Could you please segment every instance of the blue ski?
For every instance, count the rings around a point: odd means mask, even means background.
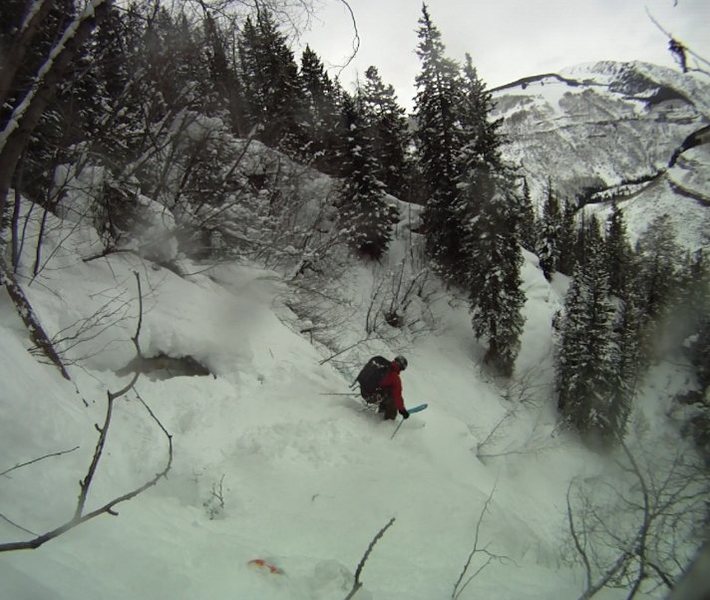
[[[427,408],[428,404],[424,403],[411,408],[407,410],[410,415],[421,411]],[[397,426],[392,435],[390,439],[393,439],[396,434],[405,421],[406,420],[402,419]]]

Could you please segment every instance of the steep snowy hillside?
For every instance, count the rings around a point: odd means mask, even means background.
[[[566,278],[545,282],[534,256],[527,254],[523,272],[526,322],[516,379],[496,382],[480,366],[481,349],[472,334],[467,307],[434,281],[425,307],[410,303],[406,315],[427,324],[425,329],[362,341],[371,305],[397,279],[389,276],[415,256],[418,243],[406,216],[398,227],[399,238],[382,264],[351,261],[343,267],[348,302],[330,305],[331,343],[346,350],[339,354],[310,338],[312,328],[287,307],[298,300],[295,288],[275,272],[233,260],[214,268],[185,264],[183,276],[125,253],[85,262],[80,258],[96,254],[97,233],[87,226],[50,219],[45,248],[49,261],[27,292],[51,336],[61,332],[58,346],[70,366],[73,384],[29,354],[27,334],[5,294],[0,295],[0,380],[4,381],[0,413],[0,542],[29,539],[62,524],[74,514],[79,480],[85,476],[106,411],[106,390],[116,391],[130,380],[124,369],[136,352],[129,338],[137,332],[144,356],[156,358],[157,372],[139,378],[135,391],[116,401],[105,450],[86,507],[89,511],[151,479],[167,465],[168,441],[146,406],[172,436],[172,463],[168,476],[133,500],[115,506],[118,516],[103,514],[36,549],[3,554],[0,564],[0,598],[44,600],[162,600],[343,600],[351,589],[356,566],[379,530],[396,519],[373,549],[361,574],[357,600],[427,600],[450,597],[456,580],[469,583],[458,598],[540,599],[577,597],[585,585],[582,568],[570,563],[566,502],[570,480],[624,486],[629,473],[614,473],[613,463],[584,449],[572,434],[559,430],[550,395],[551,316],[560,308]],[[403,375],[407,405],[429,402],[428,410],[410,417],[400,428],[363,409],[347,388],[364,355],[406,353],[411,366]],[[683,386],[682,372],[670,365],[652,383],[639,416],[642,427],[630,440],[655,467],[681,443],[665,418],[669,396]],[[199,377],[170,371],[168,358],[192,357],[215,375]],[[141,313],[134,272],[143,284]],[[35,235],[40,216],[30,220],[28,236]],[[14,471],[14,465],[43,458]]]
[[[5,291],[0,295],[0,544],[31,540],[154,480],[141,494],[33,549],[3,553],[0,562],[0,598],[43,600],[344,600],[359,578],[356,600],[430,600],[440,598],[521,600],[580,597],[591,576],[576,557],[570,514],[594,559],[595,578],[641,543],[634,536],[648,531],[644,477],[664,491],[696,500],[693,478],[676,472],[696,455],[672,419],[673,399],[692,385],[692,370],[679,356],[659,363],[641,385],[627,441],[636,461],[622,451],[594,454],[560,423],[553,391],[553,323],[570,281],[557,273],[547,282],[534,255],[526,251],[521,272],[525,322],[514,378],[498,379],[481,365],[485,349],[473,335],[468,303],[428,269],[418,225],[421,208],[400,202],[394,242],[379,262],[353,257],[328,205],[333,179],[290,162],[257,142],[234,139],[219,120],[196,116],[186,134],[218,136],[221,148],[245,160],[245,184],[222,204],[201,206],[203,218],[222,217],[202,242],[212,250],[186,259],[172,235],[181,214],[143,195],[134,198],[143,223],[108,251],[87,211],[102,177],[99,168],[65,175],[84,185],[68,186],[60,218],[20,202],[22,230],[18,276],[35,310],[72,374],[71,383],[32,351],[28,333]],[[676,211],[689,247],[706,238],[708,146],[689,148],[667,169],[668,158],[689,134],[705,123],[707,86],[698,81],[675,85],[677,74],[642,65],[618,66],[606,64],[519,83],[496,94],[510,137],[508,155],[539,175],[532,183],[539,194],[549,173],[572,191],[590,184],[600,189],[589,208],[604,211],[609,195],[623,195],[633,235],[657,212]],[[405,421],[385,422],[348,387],[368,356],[401,354],[410,360],[403,377],[406,406],[428,403],[428,408]],[[653,547],[675,577],[695,550],[689,523],[697,515],[674,501],[663,505]],[[114,401],[107,429],[107,394],[124,388],[136,370],[142,373],[135,386]],[[85,479],[103,432],[106,442],[90,487]],[[601,599],[626,598],[627,590],[601,590]],[[90,489],[85,506],[76,507],[81,488]],[[648,586],[649,597],[662,598],[667,590]],[[274,210],[288,217],[264,227]]]
[[[565,69],[559,73],[530,77],[493,90],[496,107],[493,117],[503,118],[502,132],[508,137],[503,152],[511,162],[522,166],[535,198],[541,199],[549,177],[558,193],[572,199],[583,193],[609,191],[622,194],[630,192],[618,186],[636,184],[633,193],[637,203],[645,211],[649,205],[665,204],[660,210],[671,209],[686,215],[685,221],[699,223],[698,228],[704,229],[710,189],[707,174],[709,167],[707,153],[683,154],[672,172],[665,177],[671,159],[687,137],[710,123],[710,79],[703,75],[682,73],[669,69],[639,62],[627,63],[602,62]],[[697,236],[689,244],[696,247],[702,243]],[[610,198],[608,193],[597,197],[597,201]]]

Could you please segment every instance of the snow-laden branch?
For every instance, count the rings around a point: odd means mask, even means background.
[[[104,4],[110,4],[113,0],[92,0],[85,8],[83,13],[71,23],[64,32],[58,43],[53,47],[47,59],[36,74],[33,84],[19,105],[15,107],[5,127],[0,133],[0,153],[1,153],[10,135],[19,128],[25,114],[35,97],[41,89],[47,75],[53,69],[58,58],[66,49],[68,42],[76,36],[82,23],[95,19],[95,9]]]

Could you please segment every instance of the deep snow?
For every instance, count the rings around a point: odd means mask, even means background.
[[[345,598],[356,567],[374,536],[393,516],[397,520],[373,548],[361,576],[363,587],[356,597],[391,600],[449,598],[473,544],[475,529],[487,498],[493,497],[481,525],[479,545],[506,559],[489,564],[470,584],[461,598],[574,598],[583,590],[583,572],[564,563],[566,531],[565,494],[570,478],[592,476],[606,470],[606,459],[585,450],[571,434],[558,430],[551,396],[552,362],[551,317],[560,308],[567,281],[562,276],[549,285],[529,253],[523,269],[526,323],[518,369],[519,385],[508,390],[483,370],[466,308],[442,289],[431,309],[438,325],[426,335],[399,337],[396,347],[358,346],[352,354],[359,358],[370,353],[406,354],[411,367],[402,375],[406,404],[430,403],[427,410],[411,417],[392,440],[394,425],[361,408],[357,398],[346,394],[354,372],[334,367],[327,350],[297,331],[298,318],[286,307],[292,291],[278,274],[249,264],[189,265],[196,274],[184,278],[126,253],[84,263],[79,258],[93,254],[98,242],[91,229],[53,222],[45,255],[62,243],[39,277],[24,289],[51,335],[104,308],[106,328],[95,326],[67,356],[74,359],[71,384],[28,353],[28,337],[6,294],[0,294],[0,382],[0,470],[59,450],[79,449],[14,471],[0,478],[0,542],[33,537],[7,521],[39,534],[70,519],[98,435],[93,424],[103,422],[107,390],[116,390],[129,380],[114,374],[132,358],[137,306],[134,270],[141,276],[144,310],[140,341],[144,354],[191,355],[210,368],[216,377],[139,378],[137,390],[173,437],[175,461],[167,478],[132,501],[116,506],[120,516],[102,515],[37,549],[3,554],[0,560],[0,598],[15,599],[314,599]],[[118,399],[104,457],[88,505],[89,509],[144,482],[162,469],[167,457],[167,441],[134,394]],[[644,405],[655,439],[677,444],[671,428],[661,424],[668,389],[681,383],[680,371],[669,369]],[[351,282],[367,298],[375,267],[353,266]],[[279,575],[247,564],[256,558],[268,560],[284,571]],[[389,254],[393,266],[406,254],[400,239]],[[356,336],[360,313],[348,323]],[[486,561],[476,555],[470,574]],[[223,509],[215,498],[222,482]],[[494,436],[487,435],[508,414]]]

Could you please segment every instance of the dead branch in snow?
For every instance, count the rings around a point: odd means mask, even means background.
[[[172,465],[173,455],[172,435],[168,432],[154,413],[136,391],[136,397],[165,436],[168,442],[168,455],[165,466],[151,478],[141,485],[119,496],[115,497],[101,506],[89,512],[85,510],[91,487],[104,452],[105,444],[112,419],[115,401],[133,389],[140,373],[135,372],[130,382],[116,392],[107,391],[107,407],[103,424],[95,426],[99,435],[92,459],[85,476],[80,482],[80,490],[74,514],[72,518],[63,524],[41,535],[37,535],[32,539],[24,541],[0,543],[0,552],[35,549],[47,542],[88,521],[103,514],[117,515],[115,506],[133,498],[154,485],[162,478],[166,477]],[[142,325],[143,309],[141,282],[139,274],[135,272],[138,294],[138,317],[135,334],[131,337],[138,357],[142,356],[139,340]]]
[[[367,560],[375,545],[379,541],[390,526],[395,522],[394,516],[374,537],[368,546],[356,569],[353,585],[353,587],[344,600],[351,600],[362,586],[362,582],[359,580]]]
[[[499,555],[489,551],[487,545],[479,547],[481,528],[484,518],[489,507],[495,492],[496,486],[494,485],[481,510],[476,524],[472,549],[454,586],[451,597],[454,600],[460,597],[465,588],[493,561],[504,563],[510,559],[503,555]],[[468,575],[469,570],[473,561],[478,556],[485,557],[485,560],[472,574]]]
[[[79,319],[55,333],[52,337],[52,343],[58,350],[65,364],[74,364],[86,357],[75,356],[70,359],[66,354],[81,345],[97,338],[109,329],[126,320],[131,301],[122,298],[125,292],[121,291],[110,297],[90,315]],[[105,345],[109,345],[113,342],[109,342]]]
[[[486,435],[484,439],[476,444],[475,450],[477,458],[481,460],[505,456],[530,454],[551,448],[548,435],[536,435],[538,427],[534,426],[525,440],[520,443],[519,439],[515,437],[516,445],[500,451],[487,450],[488,447],[495,447],[507,424],[517,417],[521,409],[528,408],[534,409],[540,397],[538,392],[547,388],[548,384],[542,381],[540,365],[534,365],[509,381],[502,396],[508,406],[505,412]]]

